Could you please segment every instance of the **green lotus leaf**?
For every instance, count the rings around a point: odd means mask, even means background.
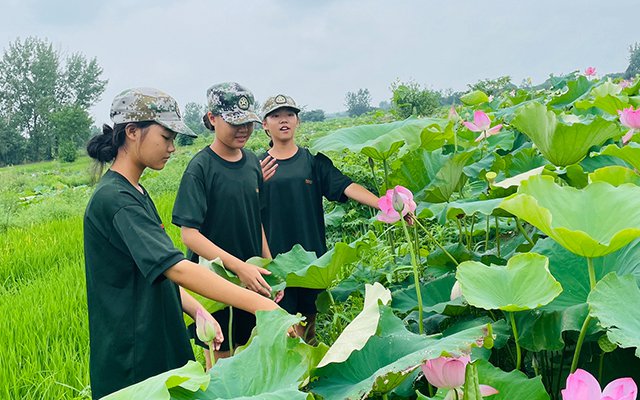
[[[421,296],[423,300],[423,310],[426,312],[434,312],[440,314],[449,315],[453,316],[458,315],[468,308],[461,297],[450,301],[451,292],[455,279],[454,274],[448,274],[421,285]],[[392,293],[393,301],[391,305],[394,309],[404,313],[417,309],[417,297],[414,284],[407,287],[397,290]]]
[[[395,316],[390,308],[380,305],[380,318],[376,332],[361,350],[354,351],[345,362],[329,364],[314,371],[312,375],[317,379],[310,382],[311,392],[327,399],[361,399],[371,395],[378,395],[389,392],[403,382],[411,373],[428,359],[436,358],[444,354],[457,354],[470,351],[477,341],[486,335],[486,325],[477,326],[448,336],[436,335],[428,336],[415,334],[408,331],[401,320]]]
[[[522,173],[495,183],[494,182],[494,186],[499,187],[506,189],[513,186],[518,186],[525,180],[526,180],[532,176],[538,175],[542,174],[545,167],[541,166],[536,168]]]
[[[613,156],[622,159],[630,165],[636,170],[640,170],[640,144],[632,142],[621,148],[614,144],[608,146],[603,149],[599,154]]]
[[[517,313],[516,320],[520,336],[520,344],[525,348],[531,351],[552,350],[561,350],[564,346],[564,339],[562,333],[568,331],[579,331],[588,313],[587,298],[590,292],[590,286],[587,266],[587,262],[584,258],[571,253],[549,237],[538,241],[531,251],[547,256],[549,260],[549,269],[553,276],[558,280],[565,290],[549,304],[533,311]],[[593,260],[597,280],[613,271],[621,275],[633,274],[640,283],[640,238],[632,243],[613,253]],[[587,334],[591,335],[599,330],[594,319]]]
[[[566,107],[572,105],[576,101],[581,99],[588,95],[591,89],[597,82],[591,81],[584,76],[580,76],[575,80],[567,81],[567,86],[568,90],[564,93],[553,98],[548,104],[555,107],[560,108]]]
[[[561,187],[554,183],[553,178],[546,176],[535,176],[522,183],[517,193],[505,199],[500,207],[533,225],[569,250],[583,257],[598,257],[608,254],[621,248],[640,236],[640,209],[636,205],[636,200],[640,195],[640,187],[628,184],[616,187],[605,182],[595,182],[580,190],[570,187]]]
[[[508,177],[512,177],[545,165],[549,164],[547,160],[534,148],[530,147],[525,147],[514,151],[502,157],[504,164],[503,170],[507,178]]]
[[[211,381],[207,390],[196,398],[204,400],[217,399],[306,399],[309,394],[301,392],[298,388],[306,379],[311,368],[315,366],[327,350],[324,346],[314,347],[305,344],[300,338],[291,338],[286,335],[287,329],[300,321],[300,317],[293,316],[280,309],[268,312],[260,312],[256,314],[257,326],[247,347],[229,359],[220,359],[210,371]]]
[[[621,97],[609,94],[598,97],[594,98],[596,99],[582,100],[575,103],[576,108],[583,109],[588,109],[592,107],[598,108],[611,115],[617,116],[619,110],[629,107],[628,98],[624,97]]]
[[[467,177],[463,173],[464,166],[471,160],[472,152],[456,153],[448,159],[443,166],[437,173],[427,188],[424,189],[418,196],[426,201],[436,203],[449,201],[453,193],[460,190],[466,181]]]
[[[181,387],[186,391],[192,393],[200,390],[204,390],[209,386],[210,376],[204,370],[200,364],[194,361],[189,361],[185,366],[165,372],[123,389],[102,398],[104,400],[128,400],[132,399],[167,400],[171,399],[170,389]]]
[[[554,278],[549,271],[547,257],[534,253],[525,253],[516,255],[509,259],[506,266],[494,265],[490,266],[474,261],[466,261],[459,265],[456,274],[456,278],[459,282],[464,296],[468,303],[474,306],[488,310],[497,309],[508,311],[520,311],[538,308],[549,303],[562,292],[562,286]],[[531,282],[537,282],[533,286]]]
[[[355,153],[361,152],[365,155],[377,160],[385,160],[404,146],[404,151],[414,150],[421,145],[422,131],[429,127],[436,127],[443,130],[449,122],[445,119],[427,118],[419,119],[411,117],[405,120],[388,123],[371,125],[364,125],[340,129],[320,138],[313,140],[309,149],[314,153],[321,151],[341,151],[347,149]]]
[[[530,138],[544,156],[553,164],[559,166],[567,166],[578,162],[585,157],[592,146],[599,145],[621,133],[619,128],[615,122],[606,120],[601,117],[595,117],[591,120],[587,120],[564,117],[565,121],[561,121],[553,111],[549,111],[542,103],[531,103],[521,108],[517,113],[511,124]]]
[[[499,368],[495,367],[485,360],[478,360],[474,363],[477,366],[479,383],[493,387],[499,392],[487,399],[493,400],[514,400],[518,399],[527,400],[549,400],[549,397],[542,382],[541,376],[529,379],[525,374],[519,371],[504,372]]]
[[[468,93],[460,97],[460,99],[465,105],[472,106],[484,103],[489,101],[489,98],[485,92],[479,90],[475,90]]]
[[[365,284],[365,296],[363,309],[342,332],[317,366],[319,368],[330,363],[338,363],[347,360],[350,354],[354,351],[362,349],[372,335],[373,336],[376,332],[380,318],[379,303],[388,305],[391,301],[391,292],[376,281],[373,285]]]
[[[601,168],[589,174],[589,182],[596,182],[600,181],[609,183],[614,186],[619,186],[626,183],[631,183],[640,187],[640,175],[631,169],[621,166],[609,166],[607,167]]]
[[[623,348],[636,347],[636,357],[640,357],[640,290],[635,277],[630,275],[620,276],[612,272],[598,282],[588,298],[591,315],[597,318],[601,325],[608,330],[607,336],[614,343]]]
[[[340,242],[336,243],[335,246],[319,258],[303,268],[288,273],[286,277],[287,287],[299,287],[317,289],[325,289],[331,286],[343,269],[344,265],[354,262],[358,259],[358,252],[365,248],[366,244],[361,241],[357,241],[351,244]]]
[[[469,201],[463,201],[461,200],[448,203],[443,211],[446,213],[446,219],[453,219],[460,215],[472,215],[479,213],[487,216],[492,214],[494,210],[498,209],[503,199],[499,198],[494,199]]]

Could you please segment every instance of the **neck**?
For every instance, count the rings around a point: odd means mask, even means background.
[[[292,156],[297,152],[298,148],[296,144],[292,139],[287,141],[273,141],[273,147],[268,151],[270,155],[276,158],[288,158]]]
[[[139,180],[145,167],[140,165],[133,160],[129,157],[127,152],[122,148],[120,148],[117,156],[110,169],[120,174],[126,178],[131,184],[133,186],[140,191],[142,191],[139,185]]]
[[[213,143],[209,146],[216,154],[222,158],[227,161],[239,161],[242,157],[242,153],[241,149],[237,148],[232,148],[227,146],[219,140],[214,139]]]

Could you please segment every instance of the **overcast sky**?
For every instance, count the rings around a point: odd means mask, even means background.
[[[337,1],[251,0],[235,1],[191,0],[0,0],[0,46],[3,50],[18,37],[36,36],[46,38],[65,54],[81,51],[89,58],[96,57],[109,83],[101,101],[91,110],[97,123],[108,122],[108,111],[112,99],[120,90],[137,86],[157,87],[173,95],[183,107],[189,101],[205,103],[206,88],[217,82],[236,81],[251,89],[259,101],[278,93],[289,94],[309,109],[321,108],[328,112],[343,111],[346,91],[369,88],[375,105],[391,96],[389,85],[395,80],[413,80],[432,89],[464,90],[467,83],[509,74],[516,84],[530,76],[535,84],[544,81],[550,73],[560,74],[594,65],[599,75],[624,71],[628,64],[628,46],[639,40],[637,0],[407,0]]]

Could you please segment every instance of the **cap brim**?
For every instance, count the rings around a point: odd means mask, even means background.
[[[183,121],[163,121],[159,120],[155,122],[176,133],[191,137],[198,137]]]
[[[287,108],[292,109],[296,111],[298,114],[301,110],[297,107],[286,104],[278,104],[273,107],[267,110],[262,112],[262,119],[266,118],[268,114],[272,113],[272,112],[281,108]]]
[[[221,114],[222,118],[228,123],[232,125],[241,125],[252,122],[261,123],[260,119],[256,113],[251,111],[244,111],[240,112],[236,111],[226,112]]]

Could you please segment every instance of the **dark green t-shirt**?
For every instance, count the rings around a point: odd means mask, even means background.
[[[274,175],[264,183],[263,192],[265,204],[262,214],[263,224],[271,252],[274,257],[278,254],[288,252],[296,244],[302,245],[305,250],[315,252],[318,257],[327,251],[325,235],[324,214],[322,200],[323,196],[332,201],[346,202],[347,198],[343,191],[352,183],[351,179],[341,173],[324,154],[319,153],[314,156],[305,148],[299,148],[295,155],[288,159],[277,161],[278,166]],[[259,158],[264,159],[269,153],[265,153]]]
[[[260,210],[261,206],[262,172],[258,159],[253,153],[242,150],[242,158],[238,161],[232,162],[222,159],[208,146],[195,155],[188,165],[183,175],[177,195],[172,214],[172,221],[175,225],[198,229],[205,237],[227,252],[244,261],[254,256],[260,256],[262,252],[262,236]],[[189,257],[197,263],[197,256],[189,251]]]
[[[184,256],[174,245],[166,233],[153,202],[147,193],[141,194],[122,175],[110,170],[101,179],[87,206],[84,218],[84,243],[90,338],[90,374],[93,398],[98,398],[163,372],[183,366],[189,360],[194,358],[182,315],[182,309],[178,286],[162,274],[170,267],[183,260]]]

